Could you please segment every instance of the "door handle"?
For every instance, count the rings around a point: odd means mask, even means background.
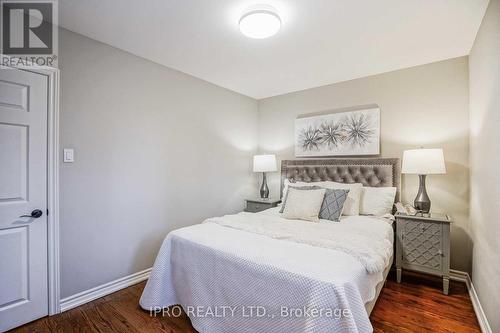
[[[18,217],[22,218],[26,217],[31,218],[38,218],[42,216],[43,214],[43,213],[40,209],[36,209],[32,211],[30,215],[22,215]]]

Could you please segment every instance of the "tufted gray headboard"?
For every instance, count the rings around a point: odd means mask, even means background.
[[[390,186],[397,187],[396,202],[400,200],[400,181],[401,175],[399,158],[356,158],[342,159],[313,159],[283,160],[281,163],[281,193],[283,192],[284,180],[288,178],[291,182],[298,181],[306,182],[329,181],[333,181],[343,183],[361,183],[365,186],[376,187],[385,187]]]

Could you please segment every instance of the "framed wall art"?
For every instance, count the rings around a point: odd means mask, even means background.
[[[352,156],[359,155],[376,155],[380,154],[380,108],[374,106],[373,108],[315,116],[298,118],[295,122],[295,157],[343,156],[346,155]]]

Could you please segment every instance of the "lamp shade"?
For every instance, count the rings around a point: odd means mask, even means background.
[[[270,172],[277,171],[277,168],[276,159],[275,155],[255,155],[253,161],[253,171],[256,172]]]
[[[445,174],[446,170],[443,151],[442,149],[416,149],[414,150],[408,150],[404,151],[403,157],[402,168],[402,173],[411,174],[427,175],[430,174]]]

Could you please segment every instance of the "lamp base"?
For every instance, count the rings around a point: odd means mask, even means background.
[[[429,213],[431,205],[431,202],[427,194],[425,185],[426,175],[419,175],[419,182],[420,180],[419,190],[416,197],[414,201],[414,205],[415,209],[423,213]]]
[[[264,171],[263,173],[263,177],[262,184],[260,190],[260,195],[262,199],[268,199],[269,197],[269,189],[267,185],[266,173]]]

